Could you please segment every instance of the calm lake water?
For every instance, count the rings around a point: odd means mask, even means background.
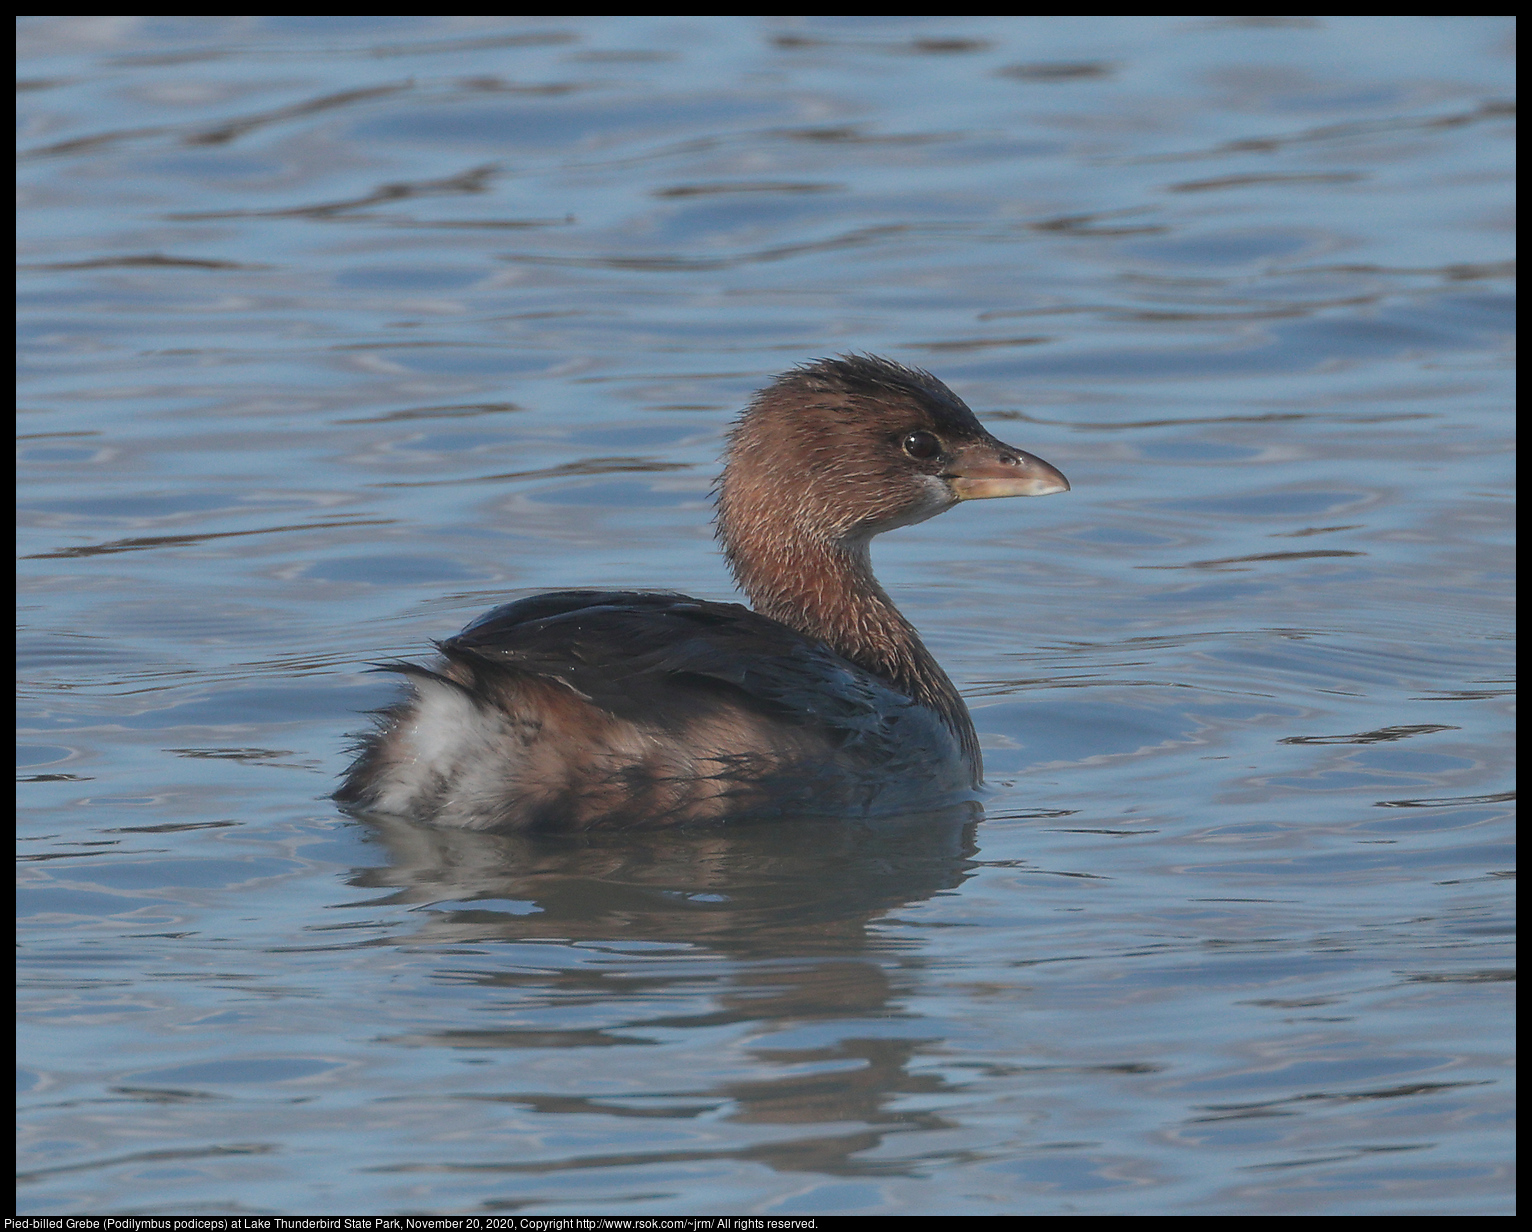
[[[346,1213],[1482,1215],[1511,1213],[1512,29],[1509,18],[28,18],[20,24],[21,1213]],[[551,587],[654,587],[735,596],[711,539],[709,491],[726,425],[754,388],[797,361],[857,349],[933,369],[1003,438],[1060,466],[1075,490],[1047,500],[983,502],[878,541],[879,575],[971,702],[991,779],[982,810],[904,819],[544,842],[374,826],[327,801],[362,712],[393,696],[367,663],[421,651],[497,601]]]

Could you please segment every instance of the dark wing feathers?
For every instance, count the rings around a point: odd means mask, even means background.
[[[884,730],[887,717],[914,706],[910,699],[822,645],[740,605],[699,600],[672,593],[567,591],[540,595],[496,608],[441,645],[444,655],[561,680],[615,716],[663,723],[670,713],[681,721],[694,712],[695,692],[729,691],[733,700],[790,722],[835,729],[836,743]]]

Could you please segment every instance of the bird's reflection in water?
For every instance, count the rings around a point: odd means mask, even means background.
[[[661,1133],[649,1150],[611,1158],[588,1154],[503,1162],[500,1167],[519,1174],[706,1157],[748,1158],[780,1170],[886,1174],[898,1165],[853,1159],[892,1131],[941,1127],[935,1114],[893,1106],[947,1088],[940,1076],[911,1074],[908,1063],[935,1043],[903,1002],[921,986],[921,964],[909,941],[878,930],[876,922],[961,884],[971,872],[980,808],[969,802],[949,810],[874,822],[790,821],[725,830],[644,832],[552,838],[437,830],[386,820],[374,826],[391,862],[356,873],[354,885],[393,891],[378,903],[415,904],[419,926],[394,939],[435,964],[434,981],[479,989],[473,1013],[449,1001],[450,1017],[397,1043],[504,1054],[551,1049],[594,1049],[588,1064],[526,1067],[541,1077],[526,1089],[463,1090],[458,1098],[514,1104],[524,1113],[733,1123],[739,1140],[698,1151]],[[732,1063],[703,1064],[701,1049],[714,1054],[737,1023],[753,1029]],[[821,1126],[807,1137],[756,1142],[746,1125]],[[696,1031],[692,1062],[658,1058],[651,1046]]]
[[[944,811],[871,821],[783,821],[724,829],[609,832],[570,836],[500,835],[425,827],[388,819],[373,819],[372,828],[390,855],[387,866],[359,871],[353,884],[397,891],[384,901],[436,906],[422,921],[420,940],[515,941],[535,938],[582,942],[681,944],[735,957],[783,960],[813,955],[858,954],[873,946],[866,925],[888,910],[957,886],[969,873],[980,806],[965,802]]]

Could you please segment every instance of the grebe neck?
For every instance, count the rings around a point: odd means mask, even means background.
[[[977,738],[966,706],[952,682],[923,644],[914,627],[904,618],[872,573],[868,537],[828,540],[810,535],[774,532],[750,534],[720,518],[719,532],[731,570],[756,610],[806,636],[821,641],[844,658],[883,679],[918,702],[936,711],[958,742],[978,781],[983,775]]]

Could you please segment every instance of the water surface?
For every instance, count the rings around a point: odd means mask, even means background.
[[[27,18],[20,23],[21,1213],[674,1213],[1506,1214],[1511,1208],[1511,427],[1512,29],[1507,18]],[[983,808],[908,819],[541,842],[365,825],[327,802],[361,712],[391,696],[366,663],[420,651],[495,602],[548,587],[662,587],[733,598],[710,536],[708,493],[726,425],[755,387],[796,361],[858,349],[933,369],[1003,438],[1060,466],[1075,490],[1044,501],[981,502],[879,541],[879,575],[971,702],[990,773]]]

